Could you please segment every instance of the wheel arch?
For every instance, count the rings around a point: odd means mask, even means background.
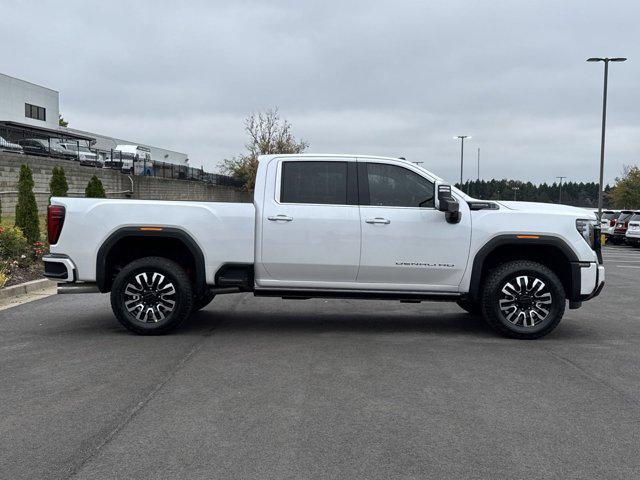
[[[490,269],[497,264],[513,260],[532,260],[544,264],[557,274],[565,289],[567,298],[572,299],[580,295],[580,263],[576,254],[566,241],[559,237],[550,235],[505,234],[494,237],[479,249],[473,261],[469,292],[469,297],[474,301],[479,300],[483,280]]]
[[[149,256],[162,256],[175,260],[176,254],[181,254],[188,262],[188,266],[193,269],[192,280],[195,292],[202,292],[206,284],[205,260],[202,250],[192,236],[182,229],[170,227],[129,226],[120,228],[114,232],[103,242],[98,251],[96,262],[96,283],[100,291],[104,293],[110,291],[113,280],[112,276],[115,265],[109,263],[114,260],[112,254],[134,244],[143,249],[147,246],[151,246],[151,250],[143,254],[131,254],[129,260]],[[180,246],[177,250],[170,252],[162,252],[162,245]]]

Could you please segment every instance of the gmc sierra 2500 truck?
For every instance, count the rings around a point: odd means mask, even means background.
[[[417,165],[395,158],[340,155],[269,155],[259,159],[253,204],[66,198],[53,198],[48,213],[49,255],[44,257],[45,276],[60,281],[59,293],[109,292],[114,315],[127,329],[140,334],[165,334],[179,325],[194,311],[205,307],[216,295],[242,292],[293,299],[317,297],[379,299],[406,301],[453,301],[472,314],[479,314],[502,335],[523,339],[539,338],[556,328],[568,303],[571,309],[601,293],[605,277],[596,218],[592,212],[568,206],[473,199]]]

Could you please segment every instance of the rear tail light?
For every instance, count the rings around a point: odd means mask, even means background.
[[[610,222],[610,227],[615,227],[616,224],[616,220],[615,219],[611,219]]]
[[[54,244],[58,241],[63,225],[65,217],[65,207],[58,205],[49,205],[47,213],[47,224],[48,240],[49,244]]]

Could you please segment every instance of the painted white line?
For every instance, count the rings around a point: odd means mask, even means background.
[[[617,267],[622,268],[631,268],[640,269],[640,266],[621,265],[616,265]]]
[[[606,262],[605,260],[605,264],[608,263],[616,263],[614,262],[621,263],[640,263],[640,260],[625,260],[615,259],[617,260],[613,260],[610,262]]]

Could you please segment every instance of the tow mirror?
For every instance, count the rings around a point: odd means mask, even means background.
[[[458,223],[460,220],[459,204],[452,194],[451,186],[446,184],[438,184],[437,187],[438,210],[445,213],[445,218],[448,223]]]

